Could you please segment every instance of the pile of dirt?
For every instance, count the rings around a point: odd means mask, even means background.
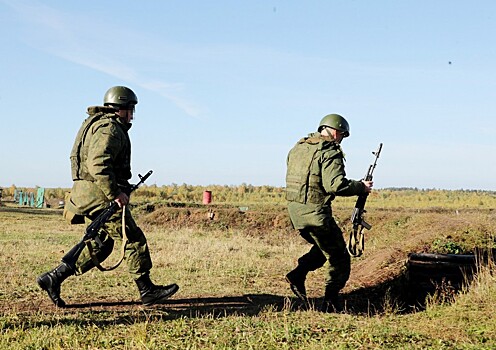
[[[232,208],[208,206],[210,207],[162,207],[145,210],[141,217],[141,222],[146,224],[172,228],[180,228],[180,227],[208,229],[234,229],[254,233],[259,233],[275,231],[286,231],[293,230],[286,208],[279,207],[263,210],[251,210],[248,208]]]
[[[496,214],[492,212],[439,210],[435,208],[424,210],[398,209],[374,209],[366,219],[373,226],[372,230],[366,232],[366,250],[364,256],[353,260],[351,277],[344,292],[375,289],[384,294],[396,284],[404,285],[403,277],[409,253],[450,253],[446,249],[457,246],[462,254],[470,254],[476,245],[485,245],[480,240],[489,235]],[[168,228],[178,228],[236,230],[249,235],[257,235],[261,237],[269,237],[268,233],[276,232],[298,234],[292,227],[286,207],[248,208],[204,206],[197,207],[159,207],[150,212],[144,212],[140,218],[141,222]],[[346,240],[351,229],[350,220],[351,209],[347,208],[335,208],[332,213],[342,229]],[[402,290],[406,286],[400,286]]]

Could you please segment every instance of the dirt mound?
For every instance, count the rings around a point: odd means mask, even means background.
[[[145,224],[174,228],[185,227],[207,229],[237,229],[245,232],[258,233],[277,231],[286,231],[293,230],[289,217],[285,208],[278,208],[251,210],[248,208],[232,208],[212,207],[184,207],[180,208],[174,207],[163,207],[151,210],[141,217],[141,221]]]
[[[477,211],[471,210],[457,211],[438,208],[430,208],[423,210],[399,209],[372,209],[365,219],[374,227],[369,231],[365,231],[366,248],[363,256],[352,260],[352,274],[343,292],[348,293],[348,299],[358,306],[365,299],[369,304],[372,297],[375,301],[377,309],[387,295],[401,300],[407,287],[405,277],[407,262],[409,253],[449,253],[456,249],[456,254],[469,254],[477,245],[484,246],[491,235],[492,227],[496,214],[491,211]],[[263,238],[273,236],[273,232],[298,235],[297,231],[293,229],[286,208],[282,206],[265,208],[205,207],[164,207],[145,214],[140,219],[148,224],[174,228],[182,227],[207,229],[236,230],[248,235],[257,235]],[[333,215],[341,228],[346,240],[351,229],[350,217],[351,213],[350,208],[333,208]],[[362,305],[365,310],[369,305]],[[302,239],[300,244],[306,244]],[[215,214],[211,220],[211,213]]]

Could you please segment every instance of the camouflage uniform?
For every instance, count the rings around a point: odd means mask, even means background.
[[[83,223],[90,224],[112,201],[123,207],[129,200],[126,189],[130,186],[128,181],[131,177],[130,163],[131,147],[128,131],[131,126],[130,122],[133,118],[135,106],[138,102],[136,94],[130,89],[124,86],[114,86],[107,90],[104,97],[104,106],[88,107],[89,117],[84,121],[78,133],[70,156],[72,176],[74,184],[64,209],[64,217],[72,223]],[[145,306],[165,303],[167,299],[178,291],[179,286],[174,283],[166,286],[156,285],[151,281],[149,274],[152,264],[146,238],[133,219],[126,205],[125,229],[127,238],[124,255],[130,272],[138,288],[142,302]],[[95,266],[86,245],[75,263],[70,263],[63,258],[60,264],[52,270],[37,276],[37,284],[45,291],[56,306],[65,308],[66,304],[61,297],[61,284],[69,277],[75,274],[83,274]],[[123,209],[119,209],[98,231],[99,240],[104,244],[100,247],[93,239],[90,243],[99,264],[111,254],[115,241],[122,244],[123,237],[121,217]]]
[[[298,267],[292,271],[294,280],[304,280],[308,271],[313,271],[321,267],[328,261],[328,266],[326,272],[326,294],[333,295],[344,287],[350,275],[350,257],[341,231],[332,216],[331,201],[337,196],[349,196],[362,194],[366,191],[363,182],[347,179],[344,168],[344,156],[340,146],[331,139],[316,132],[298,141],[288,154],[287,163],[286,188],[286,197],[289,201],[288,206],[289,215],[294,226],[300,233],[303,238],[313,245],[309,252],[298,259]],[[303,284],[298,291],[305,295]]]
[[[131,147],[128,131],[132,124],[124,124],[115,114],[115,109],[111,107],[88,107],[89,116],[85,121],[76,138],[71,155],[72,176],[74,181],[70,197],[66,204],[66,211],[83,217],[87,225],[120,194],[121,189],[129,185],[128,181],[131,177],[130,162]],[[126,206],[126,235],[128,239],[125,252],[125,256],[129,271],[135,279],[148,272],[152,266],[150,255],[146,239],[142,231],[135,223],[128,208]],[[104,245],[100,248],[93,240],[92,245],[96,254],[98,261],[103,262],[112,252],[114,241],[121,245],[122,239],[121,209],[103,226],[100,232],[100,238]],[[83,274],[94,266],[86,247],[76,263],[76,274]]]

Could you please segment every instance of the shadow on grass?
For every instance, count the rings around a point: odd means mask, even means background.
[[[402,314],[411,313],[423,308],[419,301],[426,297],[414,293],[409,285],[405,275],[400,275],[376,285],[357,289],[345,294],[344,297],[347,313],[357,315],[365,315],[372,316],[392,312]]]
[[[237,296],[209,297],[170,299],[166,304],[146,307],[138,301],[95,302],[76,304],[70,304],[63,308],[54,308],[55,312],[48,312],[39,313],[40,309],[22,312],[13,318],[6,317],[2,322],[2,329],[16,329],[22,324],[22,328],[36,328],[44,326],[51,326],[55,324],[85,326],[95,325],[99,327],[105,327],[115,325],[127,325],[145,322],[156,322],[187,318],[202,318],[206,317],[216,319],[232,316],[256,316],[266,311],[285,312],[312,310],[318,311],[323,298],[310,298],[308,306],[294,297],[269,294],[247,294]],[[403,275],[374,286],[358,289],[343,295],[347,314],[369,316],[378,315],[389,312],[402,313],[407,313],[419,310],[408,306],[408,302],[405,294],[406,286]]]
[[[283,311],[298,311],[311,310],[318,311],[324,298],[310,298],[307,305],[295,297],[290,297],[271,294],[247,294],[238,296],[206,297],[171,299],[165,304],[146,307],[137,301],[131,302],[103,302],[67,305],[64,309],[101,310],[107,309],[108,312],[114,312],[129,311],[128,306],[135,306],[149,317],[155,315],[165,319],[213,317],[220,318],[232,315],[247,316],[255,316],[266,310],[278,312]],[[414,312],[415,308],[408,306],[412,303],[407,291],[404,275],[397,277],[374,286],[361,288],[342,295],[345,306],[346,313],[356,315],[366,315],[370,316],[382,314],[387,312],[404,313]]]
[[[263,310],[267,309],[278,311],[291,307],[289,298],[281,296],[269,294],[245,294],[247,295],[235,296],[209,297],[186,298],[170,299],[165,304],[150,306],[143,306],[141,302],[136,301],[116,302],[102,302],[75,304],[71,304],[59,310],[64,311],[76,310],[98,312],[129,312],[133,310],[144,314],[149,317],[155,314],[163,318],[171,319],[187,317],[191,318],[208,316],[213,318],[235,315],[255,316]],[[127,306],[138,306],[130,308]]]

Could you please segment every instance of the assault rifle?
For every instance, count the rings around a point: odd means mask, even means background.
[[[65,264],[73,270],[75,270],[75,264],[86,245],[86,241],[94,239],[98,246],[102,248],[103,244],[98,235],[100,229],[110,218],[113,215],[118,211],[119,207],[118,202],[112,201],[107,208],[102,211],[86,228],[85,233],[81,241],[72,248],[62,259]],[[143,176],[139,175],[140,181],[136,184],[128,186],[124,192],[129,196],[130,194],[146,181],[148,177],[152,174],[152,169],[148,173]]]
[[[366,211],[364,208],[369,193],[365,193],[358,196],[351,218],[353,228],[349,239],[347,248],[351,256],[358,257],[362,255],[364,248],[364,239],[363,228],[370,230],[372,226],[365,221],[363,217]],[[367,181],[372,181],[373,177],[373,172],[376,166],[376,164],[381,152],[383,144],[380,143],[377,151],[371,153],[376,156],[373,164],[370,165],[366,174],[362,180]]]

